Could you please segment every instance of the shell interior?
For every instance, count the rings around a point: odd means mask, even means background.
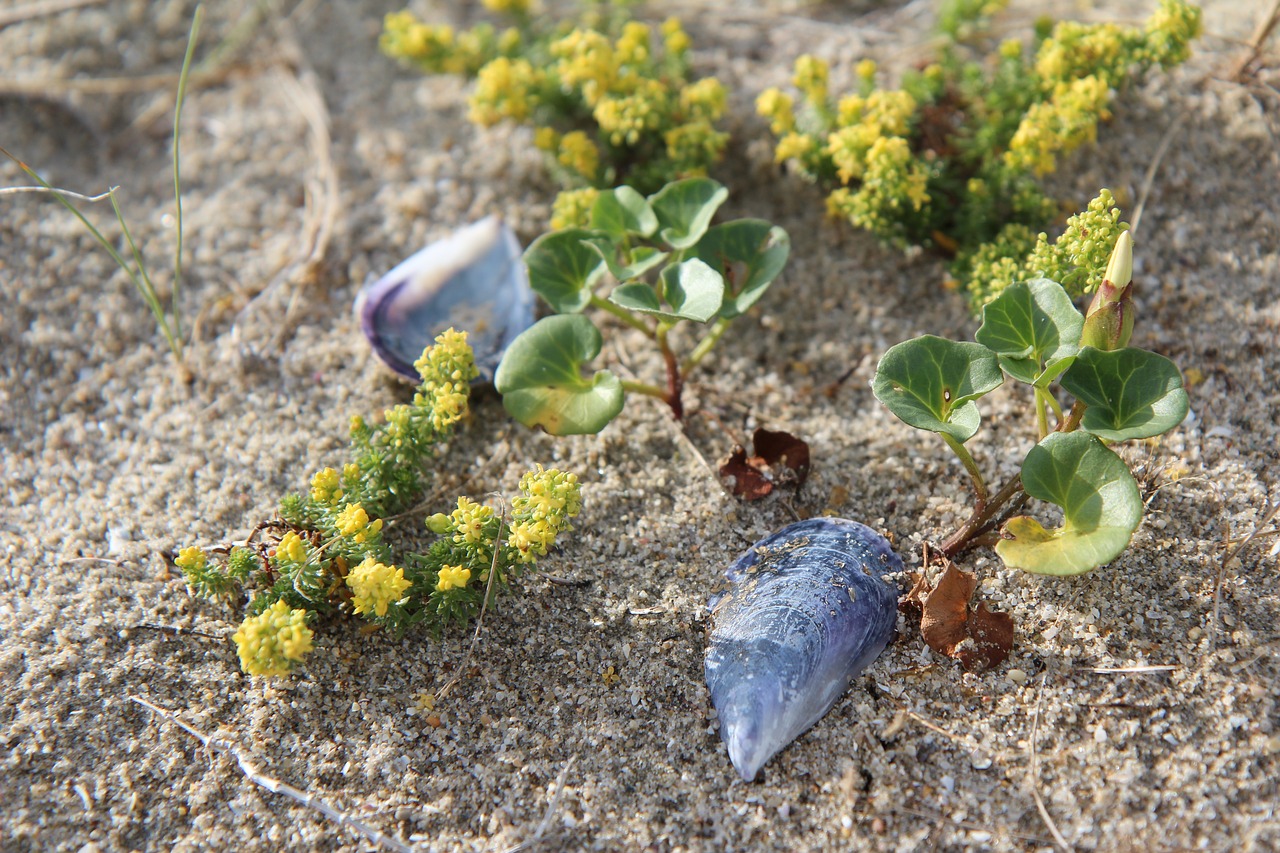
[[[466,331],[483,381],[490,381],[510,341],[534,323],[534,297],[528,281],[520,244],[511,229],[495,215],[459,229],[419,251],[361,290],[354,306],[363,330],[379,357],[398,373],[416,383],[420,379],[413,365],[437,335],[449,327]]]
[[[705,661],[705,676],[731,761],[744,779],[751,782],[765,762],[817,722],[845,692],[853,678],[882,652],[892,638],[897,618],[898,589],[883,576],[903,569],[887,540],[863,524],[843,519],[819,518],[793,524],[755,544],[726,571],[732,588],[712,603],[714,622]]]

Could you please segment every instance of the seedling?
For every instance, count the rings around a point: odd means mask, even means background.
[[[1128,345],[1132,331],[1132,237],[1122,233],[1086,315],[1082,317],[1061,285],[1045,278],[1011,284],[986,306],[974,344],[924,336],[892,346],[879,362],[873,382],[874,395],[906,424],[938,434],[959,458],[969,477],[974,497],[971,517],[936,550],[948,560],[976,545],[994,543],[996,552],[1007,565],[1035,573],[1060,576],[1079,575],[1112,561],[1124,551],[1141,520],[1143,507],[1138,485],[1113,444],[1161,435],[1179,425],[1189,410],[1180,372],[1168,358]],[[1031,412],[1039,440],[1023,460],[1020,475],[993,491],[966,446],[981,426],[978,401],[1003,383],[1005,376],[1026,386],[1033,401]],[[1029,496],[1057,505],[1063,513],[1062,526],[1047,529],[1033,517],[1014,514]],[[1075,398],[1070,406],[1060,405],[1055,387]]]
[[[686,375],[703,360],[728,329],[730,323],[757,303],[784,267],[791,245],[785,230],[758,219],[741,219],[710,226],[713,217],[729,192],[714,180],[696,178],[676,181],[647,198],[628,185],[600,193],[591,210],[587,227],[557,231],[541,236],[524,254],[532,287],[558,314],[540,320],[511,343],[496,373],[495,384],[509,413],[522,423],[557,435],[596,433],[621,412],[628,391],[664,400],[678,420],[683,416],[682,390]],[[603,312],[650,338],[664,364],[666,386],[621,379],[607,369],[584,375],[582,370],[600,354],[603,338],[597,325],[583,312],[589,308]],[[700,340],[682,360],[671,347],[670,331],[684,321],[707,327]]]

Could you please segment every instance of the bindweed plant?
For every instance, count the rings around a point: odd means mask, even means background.
[[[727,189],[709,178],[691,178],[671,183],[647,198],[629,185],[599,193],[582,226],[542,235],[525,253],[531,287],[558,313],[540,320],[511,343],[495,375],[495,385],[508,411],[522,423],[557,435],[597,433],[621,412],[628,391],[664,400],[678,420],[683,416],[682,390],[686,375],[703,360],[735,320],[759,301],[785,265],[791,246],[785,230],[759,219],[739,219],[711,226],[712,217],[728,197]],[[603,340],[599,327],[583,312],[591,307],[650,337],[664,364],[665,385],[621,380],[608,369],[583,376],[583,368],[600,354]],[[707,330],[683,359],[673,349],[670,333],[680,323],[701,324]]]
[[[793,81],[801,99],[775,88],[761,92],[756,105],[777,138],[775,159],[829,190],[828,211],[896,246],[920,245],[954,255],[951,275],[966,292],[976,312],[1009,284],[1027,279],[1024,267],[1030,257],[1032,274],[1053,278],[1055,269],[1041,265],[1052,248],[1041,230],[1052,222],[1059,210],[1038,180],[1056,169],[1062,156],[1096,139],[1098,123],[1109,118],[1114,93],[1154,67],[1169,68],[1187,60],[1190,42],[1200,33],[1200,10],[1184,0],[1164,0],[1142,27],[1067,22],[1039,24],[1029,52],[1019,40],[1006,40],[993,48],[986,36],[989,17],[1007,4],[1007,0],[948,0],[939,18],[945,44],[937,61],[905,74],[899,88],[885,88],[875,63],[867,59],[855,66],[856,90],[837,97],[829,93],[829,65],[809,55],[797,59]],[[1071,289],[1077,282],[1059,279]]]
[[[1143,504],[1136,480],[1112,446],[1122,441],[1159,436],[1180,424],[1188,412],[1188,400],[1178,368],[1166,357],[1128,345],[1133,330],[1132,239],[1127,231],[1121,234],[1086,314],[1082,317],[1061,284],[1043,277],[1011,284],[984,307],[975,342],[956,342],[933,336],[915,338],[892,347],[883,355],[873,379],[873,394],[899,418],[913,427],[937,433],[959,458],[969,476],[974,498],[971,517],[937,549],[948,560],[976,545],[993,543],[1004,564],[1033,573],[1061,576],[1078,575],[1110,562],[1124,551],[1141,520]],[[1022,462],[1020,475],[993,490],[965,445],[980,429],[979,400],[1002,384],[1006,376],[1028,387],[1038,441]],[[1061,527],[1047,528],[1032,517],[1016,514],[1029,496],[1059,506],[1063,519]],[[1060,405],[1055,387],[1075,399],[1069,406]]]
[[[288,496],[280,503],[279,518],[261,524],[245,545],[211,552],[197,547],[181,548],[176,560],[193,594],[208,598],[248,598],[247,615],[234,637],[243,670],[250,675],[285,675],[313,649],[312,623],[319,615],[354,614],[399,636],[420,623],[436,632],[474,617],[520,574],[534,567],[580,510],[580,489],[576,475],[538,466],[522,478],[508,514],[463,496],[450,513],[436,513],[425,524],[436,540],[424,553],[407,553],[396,559],[384,537],[384,520],[421,499],[436,448],[468,413],[469,382],[478,374],[465,334],[451,329],[441,334],[416,364],[422,379],[412,402],[386,410],[382,424],[372,425],[359,416],[351,420],[351,460],[340,470],[326,468],[312,476],[309,494]]]
[[[626,183],[648,194],[675,178],[703,175],[720,159],[729,135],[715,128],[726,107],[726,90],[716,78],[693,79],[689,63],[690,39],[674,17],[661,24],[657,37],[650,26],[630,19],[627,1],[583,2],[576,21],[554,21],[533,12],[529,0],[484,0],[484,7],[507,18],[511,25],[500,32],[488,22],[457,33],[449,25],[425,23],[407,11],[387,15],[380,46],[387,55],[413,64],[427,72],[457,74],[476,78],[468,103],[471,122],[486,127],[505,120],[535,126],[534,144],[545,153],[553,175],[566,189],[555,202],[551,227],[559,229],[590,208],[599,189]]]

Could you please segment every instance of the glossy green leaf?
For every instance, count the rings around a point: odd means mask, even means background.
[[[961,443],[967,440],[979,429],[980,417],[975,400],[999,386],[1004,380],[996,355],[980,344],[952,341],[930,335],[909,340],[891,347],[880,360],[873,382],[874,395],[899,418],[913,427],[950,435]]]
[[[718,315],[726,319],[732,319],[746,312],[761,298],[785,265],[790,251],[790,238],[785,230],[766,221],[755,219],[739,219],[709,228],[695,246],[686,253],[685,258],[698,258],[723,275],[726,285],[726,294]]]
[[[1105,351],[1085,347],[1061,379],[1062,387],[1088,406],[1081,423],[1083,429],[1111,442],[1156,436],[1174,428],[1186,417],[1189,406],[1181,375],[1173,362],[1155,353],[1136,348]]]
[[[546,317],[518,336],[508,348],[496,373],[494,382],[508,412],[527,427],[541,427],[552,435],[595,434],[621,412],[624,402],[623,388],[617,377],[608,370],[598,371],[589,378],[583,375],[583,367],[600,353],[602,342],[601,334],[588,318],[578,313]]]
[[[976,334],[976,340],[997,354],[1002,368],[1014,378],[1043,388],[1069,366],[1079,347],[1083,318],[1062,286],[1047,278],[1012,284],[983,309],[983,322]]]
[[[1007,565],[1034,573],[1062,576],[1079,575],[1109,562],[1124,551],[1141,520],[1142,502],[1139,489],[1126,464],[1096,437],[1080,431],[1051,434],[1029,452],[1022,466],[1022,483],[1027,494],[1062,507],[1065,522],[1061,528],[1046,529],[1036,520],[1023,515],[1009,520],[1005,526],[1003,539],[996,544],[996,551]]]
[[[668,184],[648,199],[658,221],[660,239],[677,250],[686,249],[696,244],[707,230],[716,211],[728,196],[728,190],[716,181],[705,178],[689,178]]]
[[[641,283],[622,285],[610,293],[610,301],[626,309],[654,315],[668,321],[687,320],[704,323],[716,315],[720,308],[724,295],[724,280],[718,273],[700,260],[693,259],[664,268],[660,277],[660,283],[667,308],[662,305],[653,286]]]
[[[546,234],[539,238],[525,251],[524,259],[528,270],[531,287],[558,313],[573,313],[582,311],[589,302],[592,288],[608,268],[597,250],[586,244],[583,240],[599,237],[599,233],[580,229],[567,229]]]
[[[646,272],[660,265],[670,254],[648,246],[639,246],[630,250],[626,264],[619,260],[619,248],[608,236],[595,236],[582,241],[597,252],[605,262],[612,276],[619,282],[623,282],[640,277]]]
[[[650,237],[658,228],[658,220],[647,199],[630,186],[621,186],[600,193],[593,205],[590,216],[591,228],[604,231],[619,240],[629,234]]]

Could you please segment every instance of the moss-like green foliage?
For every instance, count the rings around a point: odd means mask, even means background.
[[[675,17],[663,23],[656,34],[649,25],[629,19],[625,2],[584,3],[577,20],[555,21],[530,14],[528,1],[520,0],[486,0],[485,6],[508,17],[513,25],[500,33],[487,22],[458,33],[447,25],[422,22],[408,11],[388,14],[380,44],[386,55],[412,63],[427,72],[459,74],[476,79],[470,99],[470,120],[484,127],[506,120],[535,126],[535,145],[545,153],[553,174],[571,194],[558,205],[554,228],[563,227],[574,210],[592,202],[581,190],[627,184],[649,194],[674,179],[702,175],[721,157],[728,135],[715,127],[726,106],[726,90],[716,78],[692,79],[689,61],[690,39]]]
[[[1164,0],[1142,27],[1064,22],[1039,26],[1029,52],[1019,40],[1004,41],[987,55],[973,46],[983,36],[988,17],[1005,6],[1005,0],[951,0],[941,12],[940,25],[948,40],[936,63],[905,75],[899,88],[884,88],[874,62],[864,61],[855,66],[856,90],[838,97],[829,93],[827,64],[807,55],[797,59],[793,81],[800,98],[774,88],[761,93],[756,105],[777,138],[776,159],[828,188],[828,210],[896,246],[922,245],[957,255],[954,271],[977,309],[1026,271],[1061,279],[1078,293],[1093,287],[1114,242],[1115,219],[1105,247],[1096,237],[1071,238],[1066,256],[1037,233],[1052,222],[1059,208],[1042,190],[1038,179],[1058,168],[1060,157],[1095,139],[1099,122],[1109,119],[1114,92],[1153,67],[1168,68],[1185,60],[1200,29],[1200,10],[1184,0]],[[1096,202],[1109,213],[1112,201]]]

